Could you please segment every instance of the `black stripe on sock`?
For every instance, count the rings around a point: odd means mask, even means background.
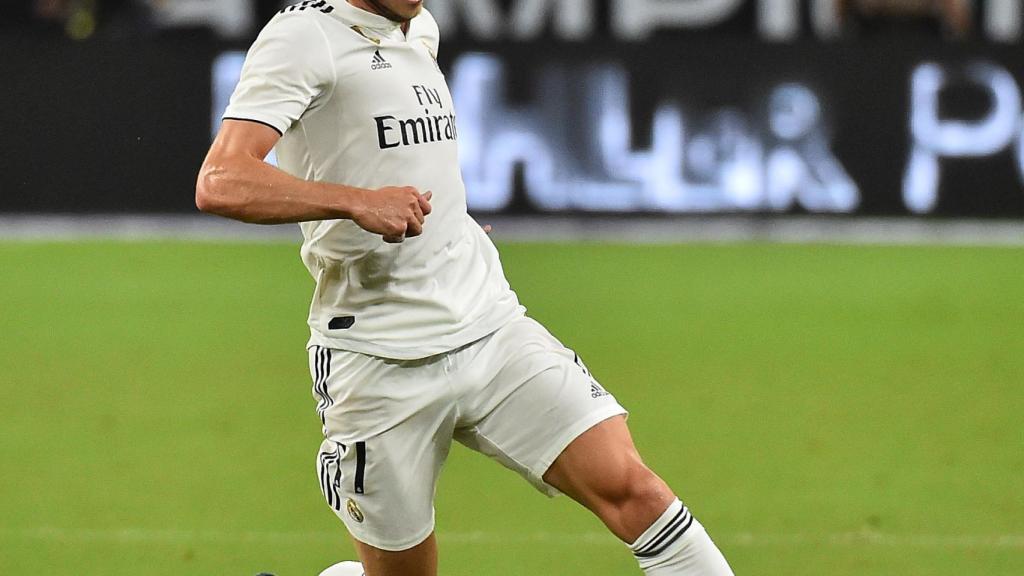
[[[657,549],[644,553],[638,553],[634,555],[640,558],[646,558],[658,556],[679,539],[684,534],[685,534],[692,524],[694,518],[691,514],[687,514],[687,519],[684,525]]]
[[[644,553],[660,543],[660,542],[672,529],[685,520],[684,516],[687,511],[686,507],[682,506],[678,513],[670,520],[668,524],[653,537],[644,545],[633,552],[637,555]]]

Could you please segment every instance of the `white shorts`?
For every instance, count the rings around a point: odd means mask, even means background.
[[[315,398],[325,437],[318,454],[317,469],[324,498],[357,540],[389,552],[408,549],[424,541],[434,530],[433,498],[437,479],[453,439],[513,469],[546,495],[555,496],[559,492],[541,479],[552,463],[575,438],[598,423],[627,412],[598,384],[574,352],[566,348],[536,321],[523,317],[478,341],[448,353],[424,359],[408,361],[392,360],[315,346],[309,348]]]

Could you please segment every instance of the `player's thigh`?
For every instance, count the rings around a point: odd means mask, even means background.
[[[455,416],[452,402],[436,378],[444,374],[439,362],[394,362],[347,352],[313,349],[314,394],[316,395],[325,437],[317,454],[316,469],[321,490],[328,504],[356,540],[383,551],[396,552],[412,549],[426,540],[434,530],[433,497],[437,479],[450,448]]]
[[[634,445],[624,417],[613,417],[594,426],[573,440],[555,460],[543,476],[545,481],[572,496],[585,496],[587,492],[596,491],[604,485],[609,489],[625,484],[632,471],[644,466]]]
[[[494,334],[474,360],[475,364],[491,368],[490,373],[478,369],[472,373],[485,373],[484,383],[463,402],[468,406],[456,432],[456,439],[469,447],[488,455],[520,474],[543,493],[553,496],[559,493],[557,488],[544,481],[544,475],[559,455],[579,436],[601,422],[626,413],[613,396],[600,385],[573,351],[565,347],[534,320],[524,318]]]
[[[546,483],[565,493],[591,510],[604,520],[617,532],[622,528],[632,537],[635,528],[646,528],[645,519],[636,527],[624,526],[619,516],[636,514],[656,516],[672,502],[674,496],[670,488],[644,464],[634,444],[624,417],[615,417],[600,423],[573,440],[557,458],[543,477]]]

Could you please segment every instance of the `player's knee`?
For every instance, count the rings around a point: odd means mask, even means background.
[[[641,462],[634,462],[615,473],[605,477],[596,491],[595,495],[603,507],[618,512],[625,512],[638,505],[653,499],[663,499],[668,488],[663,481]]]

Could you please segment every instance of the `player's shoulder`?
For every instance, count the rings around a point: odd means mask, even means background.
[[[417,36],[421,38],[429,44],[436,54],[440,43],[440,33],[438,24],[432,14],[424,7],[416,18],[415,23],[417,28],[416,32]]]
[[[305,0],[285,7],[278,11],[263,28],[261,35],[284,35],[298,38],[317,30],[324,18],[329,18],[334,9],[329,3],[323,0]]]
[[[288,5],[277,12],[276,17],[292,15],[314,17],[318,15],[328,15],[334,12],[335,8],[330,3],[325,0],[305,0]]]
[[[427,8],[423,8],[417,18],[421,22],[424,27],[424,30],[429,30],[435,35],[439,36],[439,26],[436,20],[432,14]]]

